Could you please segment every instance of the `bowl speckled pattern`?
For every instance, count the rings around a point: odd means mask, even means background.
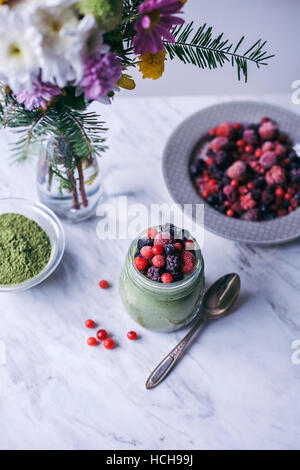
[[[227,103],[223,103],[206,108],[188,118],[174,131],[165,148],[163,160],[163,170],[165,182],[174,201],[180,205],[189,204],[205,204],[204,219],[204,228],[222,237],[244,243],[263,245],[279,244],[294,240],[300,237],[300,208],[287,216],[269,221],[255,222],[250,222],[237,219],[232,219],[220,213],[210,206],[196,193],[189,175],[189,162],[201,138],[208,132],[209,128],[217,126],[224,121],[240,122],[245,123],[259,122],[263,116],[267,116],[276,121],[281,131],[286,132],[296,145],[300,142],[300,116],[295,114],[280,107],[268,104],[248,101],[235,101]],[[195,217],[195,209],[192,216]]]

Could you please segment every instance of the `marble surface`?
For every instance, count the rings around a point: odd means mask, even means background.
[[[77,226],[66,225],[67,247],[63,262],[55,274],[41,286],[24,293],[0,294],[0,340],[6,344],[7,363],[0,366],[0,449],[295,449],[300,447],[300,367],[292,364],[292,342],[300,338],[300,246],[298,242],[279,247],[261,248],[240,245],[206,233],[204,247],[208,285],[226,272],[237,271],[242,277],[242,293],[235,314],[206,328],[169,379],[153,391],[145,391],[145,380],[152,369],[182,336],[182,332],[166,335],[145,331],[133,324],[125,312],[118,295],[118,281],[123,260],[130,241],[122,240],[113,243],[98,240],[96,234],[97,218]],[[126,194],[131,202],[171,202],[162,178],[161,167],[162,151],[169,134],[182,119],[204,106],[229,98],[200,96],[191,98],[143,99],[117,99],[112,107],[99,108],[110,125],[109,141],[110,149],[101,161],[106,202],[115,203],[120,195]],[[33,161],[14,167],[9,164],[8,144],[14,137],[1,132],[1,152],[0,195],[36,198]],[[84,342],[90,333],[83,326],[89,316],[111,332],[119,345],[113,352],[100,348],[88,348]],[[256,97],[300,111],[300,107],[291,105],[289,95]],[[134,327],[142,337],[136,342],[127,341],[126,332]],[[98,289],[98,281],[103,278],[110,280],[113,287],[106,292]]]

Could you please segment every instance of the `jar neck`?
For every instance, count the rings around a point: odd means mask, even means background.
[[[179,298],[184,295],[187,295],[192,292],[196,285],[203,276],[204,272],[204,262],[200,247],[196,251],[196,267],[193,273],[192,273],[180,281],[168,284],[159,283],[148,279],[145,275],[138,271],[134,264],[134,257],[136,250],[138,238],[143,238],[144,233],[139,236],[139,237],[133,241],[128,252],[125,266],[126,274],[135,285],[150,293],[166,297],[170,296],[173,299],[177,297]]]

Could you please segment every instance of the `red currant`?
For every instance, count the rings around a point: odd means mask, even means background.
[[[101,280],[99,284],[99,285],[102,289],[106,289],[110,286],[109,285],[108,281],[104,280]]]
[[[242,139],[238,140],[237,143],[238,147],[244,147],[245,145],[245,141]]]
[[[247,145],[245,148],[245,152],[249,154],[252,154],[254,150],[253,146],[251,145]]]
[[[134,331],[129,331],[127,334],[128,339],[132,340],[136,340],[137,338],[137,333]]]
[[[255,153],[255,157],[260,158],[262,155],[262,150],[260,149],[256,149]]]
[[[235,179],[233,179],[230,184],[232,185],[230,186],[237,188],[239,185],[239,181]]]
[[[291,200],[292,198],[292,194],[288,193],[285,193],[284,198],[287,200]]]
[[[173,278],[171,274],[167,273],[163,273],[165,274],[162,274],[161,279],[162,282],[167,284],[172,282]]]
[[[90,329],[94,328],[95,326],[95,322],[92,320],[90,319],[85,322],[85,326]]]
[[[107,331],[103,329],[99,329],[101,330],[98,330],[97,335],[98,340],[102,341],[106,339],[107,337]]]
[[[135,267],[140,271],[142,271],[147,268],[148,264],[147,260],[144,258],[140,257],[136,257],[134,261]]]
[[[280,198],[284,196],[284,192],[283,188],[279,187],[278,187],[275,192],[277,197],[281,197]]]
[[[216,129],[215,128],[211,128],[208,133],[210,136],[215,136],[216,134]]]
[[[159,268],[164,266],[165,264],[165,260],[164,256],[160,255],[157,255],[153,257],[152,262],[153,266],[157,267]]]
[[[153,227],[150,227],[147,232],[148,238],[154,239],[157,234],[157,229]]]
[[[214,186],[216,184],[216,180],[214,179],[210,179],[208,182],[208,183],[210,186]]]
[[[210,194],[208,190],[203,190],[202,195],[205,200],[209,195]]]
[[[153,250],[151,246],[144,246],[141,250],[141,254],[143,257],[147,259],[151,259],[153,256]]]
[[[233,128],[236,130],[240,130],[242,127],[241,123],[237,122],[233,123]]]
[[[247,188],[251,190],[252,189],[254,188],[254,184],[251,182],[250,181],[247,185]]]
[[[87,339],[87,344],[92,347],[96,346],[97,345],[97,341],[96,338],[92,337],[91,337]]]
[[[228,209],[227,213],[226,213],[228,217],[233,217],[234,215],[234,210],[232,209]]]
[[[105,338],[104,344],[103,342],[105,348],[108,349],[113,349],[115,344],[113,339],[111,338],[107,338],[106,340]]]
[[[206,160],[207,167],[208,166],[210,166],[214,161],[215,160],[211,157],[208,157]]]
[[[163,247],[160,245],[154,245],[152,251],[154,255],[161,255],[163,252]]]

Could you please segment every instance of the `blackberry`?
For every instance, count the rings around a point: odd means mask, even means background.
[[[154,266],[150,266],[152,267],[148,268],[146,275],[148,279],[149,279],[156,282],[161,282],[161,278],[162,272],[161,268],[156,267]]]
[[[262,203],[266,205],[270,205],[275,199],[275,196],[273,192],[268,189],[267,189],[262,192],[261,199]]]
[[[300,191],[299,191],[294,195],[294,199],[299,203],[300,203]]]
[[[167,256],[170,256],[175,255],[176,251],[176,247],[175,249],[174,245],[170,244],[165,247],[165,252]]]
[[[134,256],[134,258],[141,257],[142,257],[141,253],[138,251],[137,251]]]
[[[198,172],[201,173],[205,168],[206,170],[206,164],[204,160],[202,159],[198,159],[196,163],[196,167]]]
[[[179,256],[171,255],[166,257],[166,271],[172,275],[174,277],[180,273],[181,264]]]
[[[265,177],[258,177],[253,183],[255,188],[264,188],[266,185]]]
[[[144,239],[139,239],[137,245],[139,251],[141,251],[141,249],[145,246],[153,246],[153,239],[149,238],[142,238]]]
[[[300,174],[297,170],[293,169],[292,173],[291,171],[291,177],[290,175],[291,182],[296,184],[300,186]]]
[[[173,276],[173,282],[177,282],[182,280],[183,278],[183,274],[181,271],[179,272],[174,275]]]
[[[208,204],[212,205],[213,206],[217,205],[219,201],[218,198],[218,196],[214,194],[210,194],[207,199]]]

